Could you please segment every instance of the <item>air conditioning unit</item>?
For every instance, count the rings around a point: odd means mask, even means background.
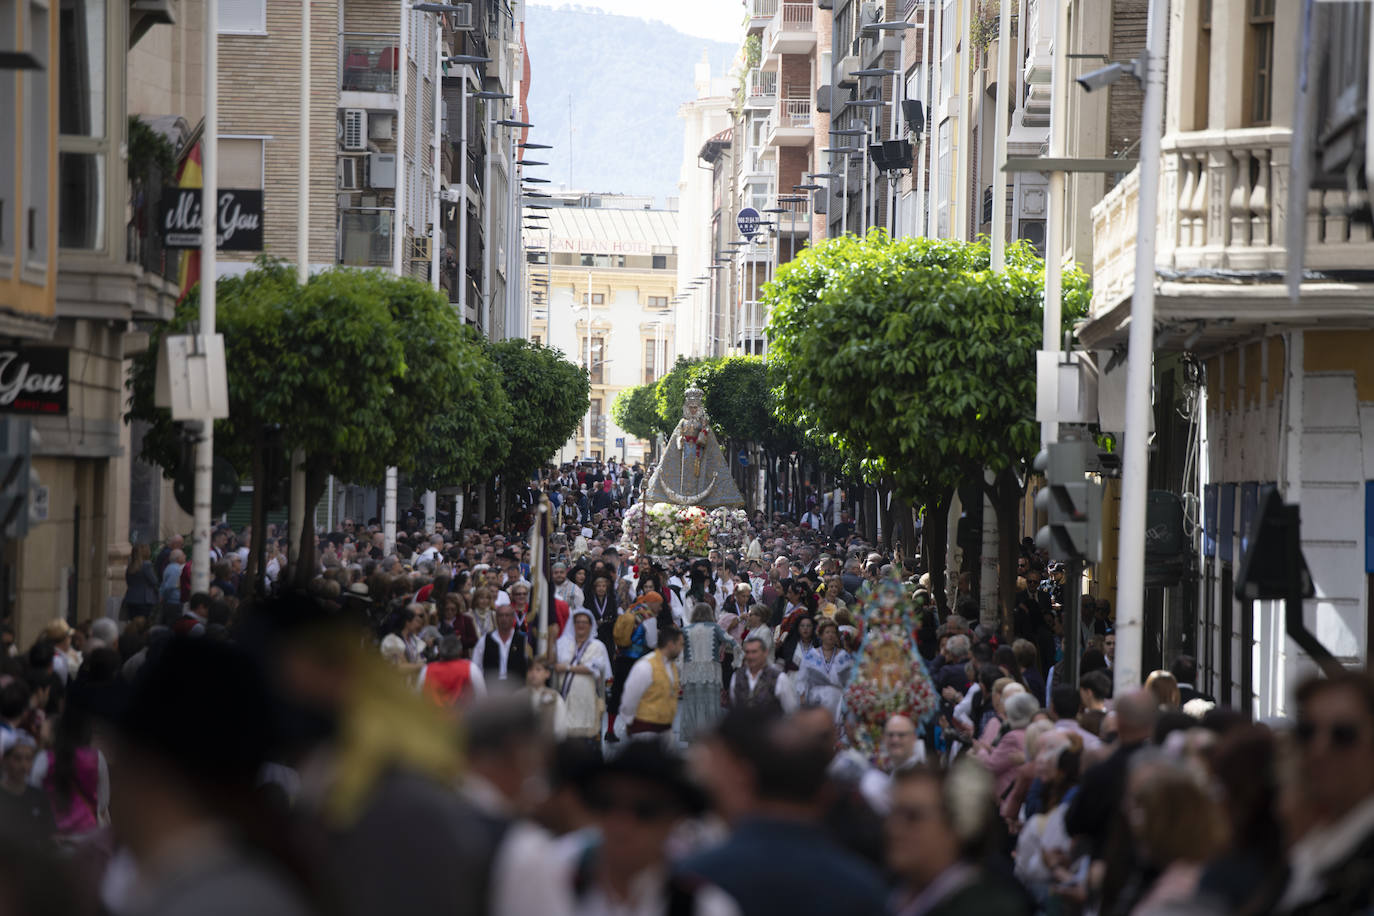
[[[394,153],[382,153],[372,152],[369,157],[368,186],[374,189],[394,189],[396,185],[396,157]]]
[[[420,237],[414,237],[410,239],[411,244],[410,259],[413,262],[428,262],[431,257],[431,239],[425,235]]]
[[[358,151],[365,150],[368,133],[368,112],[363,109],[345,109],[343,124],[343,149]]]
[[[456,30],[470,31],[474,29],[474,23],[473,6],[471,2],[452,3],[451,19],[452,27]]]
[[[387,113],[379,113],[372,116],[367,123],[367,135],[370,140],[391,140],[393,137],[394,115]]]
[[[361,165],[359,157],[342,157],[337,160],[337,190],[358,190],[361,186]]]

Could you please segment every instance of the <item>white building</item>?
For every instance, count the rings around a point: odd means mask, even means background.
[[[547,231],[526,229],[524,239],[531,292],[527,306],[531,339],[559,348],[577,363],[589,367],[592,383],[590,417],[560,453],[560,462],[584,456],[642,461],[649,444],[629,436],[610,419],[611,403],[622,390],[657,380],[670,369],[679,350],[678,315],[674,303],[678,262],[678,215],[675,211],[651,209],[652,199],[614,195],[561,194],[552,196]]]

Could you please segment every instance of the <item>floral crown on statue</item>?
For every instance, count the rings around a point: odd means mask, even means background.
[[[704,390],[694,386],[686,389],[684,396],[687,402],[699,403],[703,401],[704,397]]]

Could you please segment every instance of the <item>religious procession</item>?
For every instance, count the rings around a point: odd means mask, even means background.
[[[308,590],[296,590],[274,539],[259,601],[242,567],[253,533],[218,530],[216,580],[208,593],[188,594],[184,551],[170,545],[148,563],[160,590],[83,630],[56,619],[30,647],[8,646],[0,688],[0,898],[7,912],[34,914],[645,914],[902,914],[1351,914],[1374,904],[1374,684],[1360,672],[1304,684],[1295,720],[1257,722],[1202,693],[1189,657],[1125,693],[1113,694],[1113,616],[1108,606],[1086,616],[1076,682],[1067,680],[1060,577],[1033,548],[1026,551],[1014,628],[988,628],[971,595],[944,609],[919,556],[888,555],[861,540],[849,516],[812,502],[801,518],[749,516],[697,390],[686,391],[682,418],[654,467],[553,468],[521,497],[529,527],[409,526],[386,553],[370,523],[323,533]],[[603,493],[607,508],[563,515],[573,490]]]

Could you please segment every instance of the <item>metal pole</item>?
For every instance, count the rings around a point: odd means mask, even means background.
[[[460,109],[461,129],[459,148],[459,162],[460,204],[458,234],[458,296],[457,300],[462,321],[466,322],[467,291],[468,281],[468,182],[467,178],[468,134],[467,103],[468,79],[466,64],[460,79]]]
[[[1151,0],[1144,60],[1146,70],[1139,163],[1138,224],[1136,232],[1135,273],[1128,343],[1126,410],[1119,553],[1116,640],[1114,679],[1117,694],[1140,687],[1143,637],[1145,524],[1152,379],[1156,213],[1158,194],[1169,0]]]
[[[309,220],[311,59],[311,0],[301,0],[301,54],[300,69],[298,166],[297,211],[297,282],[303,286],[309,281]],[[289,507],[288,558],[291,563],[298,562],[304,537],[305,489],[304,452],[300,448],[291,452],[289,478],[290,484]],[[263,537],[266,532],[253,532],[258,537]]]
[[[969,240],[970,138],[971,42],[971,24],[973,0],[963,0],[960,11],[960,51],[956,58],[957,91],[959,99],[958,144],[951,196],[957,203],[951,224],[954,237],[961,241]],[[1056,5],[1066,7],[1069,0],[1061,0]]]
[[[993,270],[1000,271],[1004,268],[1007,228],[1007,174],[1003,171],[1007,156],[1011,79],[1011,0],[1003,0],[1000,8],[997,65],[997,77],[993,182],[993,196],[991,265]]]
[[[442,244],[440,191],[442,187],[440,168],[442,73],[443,50],[441,29],[436,29],[435,44],[435,55],[436,69],[431,75],[433,83],[431,154],[431,210],[430,279],[432,288],[437,291],[440,287],[439,263]]]
[[[218,0],[206,0],[203,25],[204,87],[204,127],[202,139],[202,202],[201,272],[198,333],[206,341],[215,333],[216,305],[218,208],[217,151],[218,125],[218,91],[217,58]],[[192,563],[191,592],[208,592],[210,580],[210,530],[211,520],[214,419],[207,416],[201,423],[201,435],[195,447]]]
[[[1065,213],[1065,173],[1053,170],[1049,176],[1049,192],[1047,220],[1042,346],[1045,351],[1058,352],[1061,348],[1062,269]],[[1068,73],[1067,43],[1069,33],[1067,4],[1057,4],[1051,84],[1051,126],[1049,142],[1050,158],[1062,158],[1064,154],[1068,99],[1067,95]],[[1057,440],[1058,422],[1047,422],[1042,425],[1041,446]]]
[[[942,121],[947,100],[942,96],[944,67],[942,51],[944,18],[938,6],[933,15],[934,20],[931,61],[935,69],[932,74],[930,95],[932,106],[938,98],[940,105],[940,113],[932,112],[929,120],[934,132]],[[927,237],[936,237],[938,228],[939,195],[939,141],[937,137],[927,140],[930,186],[928,195],[936,205],[926,207]]]
[[[928,236],[927,219],[927,208],[925,198],[927,179],[927,164],[930,152],[930,140],[923,123],[918,134],[919,151],[916,160],[915,193],[915,232],[921,236]],[[923,118],[927,118],[932,94],[929,90],[931,69],[931,48],[930,3],[924,3],[922,20],[923,40],[922,78],[920,88]]]
[[[1078,560],[1067,561],[1064,602],[1064,656],[1062,664],[1066,667],[1062,678],[1056,678],[1056,684],[1066,684],[1077,687],[1079,675],[1079,663],[1082,650],[1081,641],[1081,607],[1083,562]]]
[[[585,365],[587,369],[590,383],[592,372],[592,346],[591,342],[592,326],[591,310],[592,300],[592,274],[589,269],[587,276],[585,337],[586,341],[586,356]],[[584,449],[582,457],[589,456],[591,451],[591,405],[589,400],[588,410],[584,420]]]
[[[398,469],[393,466],[387,468],[385,478],[383,526],[384,542],[384,552],[387,556],[394,552],[397,526],[397,503]]]
[[[485,130],[485,147],[483,167],[482,201],[483,211],[482,325],[483,334],[489,339],[493,339],[491,328],[491,276],[492,258],[491,235],[491,177],[493,122],[493,108],[497,100],[489,100]]]
[[[398,102],[396,112],[396,174],[394,194],[394,212],[392,248],[392,271],[398,276],[403,275],[404,261],[403,245],[406,233],[405,229],[407,216],[404,212],[406,173],[406,156],[405,143],[407,131],[405,127],[407,107],[409,22],[411,13],[408,4],[401,4],[399,40],[396,63],[398,90]]]

